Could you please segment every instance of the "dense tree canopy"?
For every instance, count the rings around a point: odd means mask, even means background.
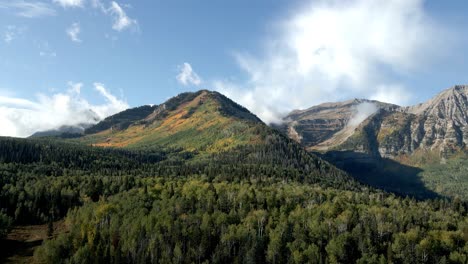
[[[173,179],[153,178],[146,181],[144,187],[136,189],[72,210],[67,217],[70,232],[48,242],[36,252],[35,258],[40,262],[51,263],[66,261],[73,263],[247,263],[457,263],[466,263],[468,256],[468,221],[465,208],[455,208],[445,201],[419,202],[381,193],[341,191],[294,183],[270,182],[211,182],[206,179]]]
[[[92,147],[49,140],[32,140],[0,139],[0,236],[5,236],[13,224],[28,224],[51,223],[66,216],[67,232],[45,242],[35,253],[35,260],[40,263],[352,263],[465,263],[468,259],[468,231],[467,204],[459,199],[452,200],[442,199],[421,201],[395,196],[360,185],[341,171],[301,149],[280,135],[266,135],[268,144],[237,147],[233,149],[214,154],[202,154],[176,149],[122,150]]]

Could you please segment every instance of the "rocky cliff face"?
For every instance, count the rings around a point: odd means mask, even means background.
[[[349,128],[354,128],[367,117],[375,112],[379,109],[392,110],[398,109],[399,106],[383,103],[377,101],[362,99],[353,99],[348,101],[332,103],[326,103],[303,110],[296,110],[292,112],[284,118],[284,123],[276,127],[285,133],[291,138],[302,144],[308,148],[322,148],[328,143],[332,145],[335,142],[340,142],[350,136]]]
[[[432,99],[422,104],[410,107],[404,107],[367,100],[355,100],[338,103],[327,103],[300,111],[294,111],[284,119],[284,124],[278,128],[310,150],[320,151],[339,150],[347,150],[365,153],[375,156],[394,158],[401,155],[409,155],[418,150],[428,150],[439,151],[443,154],[466,148],[468,141],[468,86],[459,85],[443,91]],[[365,104],[373,104],[375,111],[364,111],[360,109]]]
[[[414,128],[421,131],[420,145],[423,147],[452,146],[466,146],[468,139],[468,86],[464,85],[459,85],[444,91],[434,98],[423,104],[407,108],[407,112],[415,115],[419,117],[419,123],[414,123]]]

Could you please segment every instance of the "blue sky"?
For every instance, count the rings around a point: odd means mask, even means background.
[[[247,107],[267,122],[276,122],[285,112],[298,108],[305,108],[321,102],[363,97],[407,105],[424,101],[451,85],[468,83],[468,54],[465,50],[468,25],[468,5],[463,1],[410,0],[344,1],[278,1],[256,0],[217,1],[87,0],[0,0],[0,121],[3,127],[0,135],[26,136],[35,131],[89,122],[78,116],[88,109],[94,110],[97,120],[129,107],[147,104],[158,104],[177,93],[202,89],[218,90]]]
[[[129,104],[133,106],[152,103],[158,103],[168,97],[192,88],[179,85],[175,77],[181,64],[188,61],[202,76],[224,77],[238,74],[239,70],[231,55],[232,51],[245,49],[254,50],[268,26],[268,19],[279,15],[280,1],[277,6],[271,5],[270,1],[259,1],[253,4],[248,1],[204,1],[202,6],[199,1],[123,1],[118,3],[130,18],[136,20],[137,24],[119,32],[112,29],[113,18],[92,7],[89,0],[84,2],[84,7],[71,7],[63,8],[59,5],[43,1],[55,10],[55,15],[45,15],[32,18],[20,17],[12,8],[0,10],[0,24],[5,32],[10,25],[20,28],[22,32],[8,43],[1,43],[0,49],[2,77],[0,81],[0,87],[14,91],[20,97],[32,98],[36,92],[48,93],[52,89],[64,89],[69,81],[85,83],[83,93],[96,81],[104,83],[113,90],[122,89]],[[79,43],[73,42],[65,32],[74,23],[80,23]],[[111,1],[100,1],[107,6]],[[40,52],[48,53],[41,57]]]

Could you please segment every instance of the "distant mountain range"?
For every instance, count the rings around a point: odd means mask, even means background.
[[[363,99],[334,103],[326,103],[303,110],[293,111],[284,118],[284,124],[279,126],[279,129],[311,151],[349,150],[366,153],[370,155],[391,158],[396,158],[404,155],[408,155],[420,150],[429,150],[438,151],[442,153],[458,151],[465,148],[468,141],[468,86],[457,85],[446,90],[427,102],[415,106],[405,107]],[[359,122],[354,122],[357,117]]]
[[[80,129],[65,127],[59,130],[35,136],[56,136],[60,134],[72,141],[87,145],[149,151],[163,149],[170,152],[185,153],[196,160],[212,159],[213,155],[229,155],[239,162],[255,159],[264,164],[281,164],[299,169],[303,166],[318,169],[317,179],[326,179],[326,173],[333,171],[333,182],[346,182],[339,172],[323,159],[352,175],[361,182],[389,191],[423,198],[441,195],[468,197],[468,174],[463,172],[468,166],[466,148],[468,140],[468,86],[458,85],[442,92],[428,102],[414,106],[406,107],[365,99],[356,99],[342,102],[326,103],[303,110],[294,110],[284,118],[282,124],[269,127],[246,109],[219,93],[203,90],[193,93],[183,93],[170,99],[161,105],[145,106],[129,109],[109,117],[94,125]]]

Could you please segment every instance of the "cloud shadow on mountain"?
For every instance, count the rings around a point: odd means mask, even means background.
[[[423,170],[419,168],[402,164],[387,158],[374,157],[368,154],[350,151],[331,151],[324,154],[314,153],[341,169],[347,172],[360,182],[386,191],[395,193],[404,196],[410,196],[419,199],[438,198],[442,198],[441,195],[427,188],[422,181],[419,175]]]

